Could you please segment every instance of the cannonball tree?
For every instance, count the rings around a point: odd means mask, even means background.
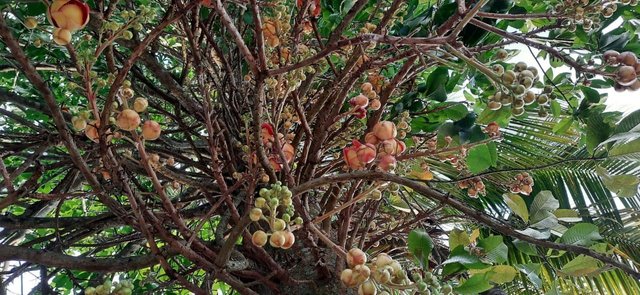
[[[407,0],[159,0],[53,0],[0,2],[0,259],[3,264],[0,289],[11,288],[27,274],[38,279],[21,287],[31,294],[478,294],[635,294],[640,287],[640,232],[637,227],[640,139],[640,111],[612,112],[605,102],[610,89],[627,93],[639,89],[638,0]]]

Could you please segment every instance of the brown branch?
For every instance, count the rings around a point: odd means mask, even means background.
[[[0,261],[25,261],[49,267],[55,267],[74,270],[109,272],[120,272],[140,269],[152,266],[158,263],[156,255],[145,255],[132,257],[116,258],[96,258],[71,256],[52,251],[46,251],[14,246],[0,245]]]

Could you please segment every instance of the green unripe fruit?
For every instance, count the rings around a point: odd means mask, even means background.
[[[507,58],[508,56],[508,52],[504,49],[499,49],[496,54],[496,58],[500,60],[503,60]]]
[[[251,208],[250,215],[249,213],[250,219],[254,222],[256,222],[260,220],[260,219],[263,215],[262,210],[259,208],[253,208],[252,210]]]
[[[269,204],[271,208],[276,208],[279,204],[279,200],[275,198],[271,198],[269,201]]]
[[[303,222],[302,218],[301,217],[297,217],[294,219],[294,223],[297,225],[301,225]]]
[[[520,95],[524,94],[525,90],[526,92],[526,87],[523,85],[519,85],[513,90],[516,95]]]
[[[285,229],[286,228],[286,224],[284,220],[282,219],[275,219],[273,222],[273,224],[271,226],[272,231],[281,231]]]
[[[292,206],[292,199],[290,197],[288,198],[285,197],[283,200],[283,205],[287,207]]]
[[[518,116],[523,115],[525,111],[524,108],[512,108],[512,114],[516,116]]]
[[[291,216],[288,214],[284,214],[282,215],[282,219],[283,219],[285,223],[290,223],[291,219]]]
[[[262,197],[260,197],[255,200],[255,207],[260,208],[261,208],[265,207],[266,203],[266,199]]]
[[[259,192],[260,197],[266,198],[270,197],[270,191],[268,189],[264,188],[262,188]]]
[[[419,282],[417,285],[417,287],[420,292],[424,292],[428,290],[428,286],[427,283],[423,282]]]
[[[543,105],[547,104],[548,100],[548,96],[545,94],[540,94],[537,99],[538,104]]]

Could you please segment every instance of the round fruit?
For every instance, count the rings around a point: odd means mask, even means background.
[[[283,245],[280,247],[283,249],[288,249],[292,247],[292,246],[295,242],[295,236],[292,232],[286,231],[285,234],[285,241]]]
[[[375,285],[371,280],[367,280],[360,285],[358,289],[358,294],[361,295],[376,295],[377,293],[377,291]]]
[[[491,101],[488,104],[488,108],[492,110],[499,110],[502,106],[501,102]]]
[[[620,54],[620,53],[614,50],[608,50],[604,52],[603,57],[605,62],[611,65],[616,65],[618,62],[618,58]]]
[[[347,262],[350,267],[352,267],[356,265],[361,265],[366,263],[367,262],[367,258],[365,253],[361,250],[357,248],[353,248],[347,252]]]
[[[282,247],[285,243],[286,241],[286,237],[284,232],[282,231],[275,231],[271,236],[269,240],[270,245],[273,247],[278,248]]]
[[[617,82],[621,85],[624,86],[628,86],[634,83],[637,77],[637,75],[634,67],[625,65],[618,68],[618,70],[616,73]]]
[[[538,104],[543,105],[547,104],[548,100],[548,96],[545,94],[540,94],[537,98],[537,100]]]
[[[28,29],[34,29],[37,27],[38,23],[37,19],[33,17],[27,17],[24,22],[25,27]]]
[[[137,97],[139,98],[136,98],[133,105],[133,109],[137,112],[144,112],[148,106],[148,102],[145,98],[141,97]]]
[[[268,238],[266,233],[264,231],[261,230],[255,231],[252,236],[252,243],[257,246],[261,247],[265,245],[267,241]]]
[[[145,140],[155,140],[159,138],[161,133],[161,128],[160,124],[155,121],[151,120],[148,120],[143,124],[142,129],[142,135]]]
[[[618,58],[617,58],[619,63],[629,66],[635,66],[635,65],[638,61],[637,57],[636,56],[633,52],[626,51],[619,54]]]
[[[84,118],[76,116],[75,115],[72,119],[72,124],[75,130],[83,130],[86,128],[87,124],[86,120]]]
[[[512,108],[512,113],[513,115],[518,116],[523,115],[525,110],[523,109],[525,108]]]
[[[362,84],[361,89],[363,92],[368,93],[366,92],[371,92],[373,89],[373,85],[371,83],[367,82],[366,82]]]
[[[523,97],[523,100],[525,105],[529,105],[533,103],[535,101],[536,97],[535,93],[531,91],[527,91]]]
[[[369,104],[369,109],[374,111],[380,109],[381,105],[381,104],[380,100],[376,99],[372,99]]]
[[[501,49],[497,51],[496,56],[497,59],[502,60],[506,59],[508,57],[508,53],[505,49]]]
[[[121,129],[128,131],[131,131],[136,129],[140,123],[141,119],[137,112],[133,110],[129,109],[124,109],[118,116],[116,121],[116,125]]]
[[[250,219],[255,222],[259,221],[263,214],[261,209],[259,208],[252,208],[249,215]]]

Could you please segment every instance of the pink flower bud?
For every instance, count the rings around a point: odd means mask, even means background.
[[[381,144],[381,153],[392,155],[396,156],[397,155],[401,154],[406,148],[405,144],[401,141],[394,138],[390,139],[388,139],[383,141]]]
[[[381,104],[380,100],[376,99],[374,99],[370,101],[369,108],[374,111],[380,109],[381,105]]]
[[[355,117],[359,119],[362,119],[366,117],[366,109],[362,107],[358,107],[355,111],[354,114]]]
[[[362,94],[360,94],[357,96],[352,98],[349,102],[352,106],[358,106],[364,108],[369,104],[369,98]]]
[[[283,152],[285,159],[287,163],[291,163],[294,158],[295,154],[295,150],[293,146],[291,144],[287,143],[285,143],[282,147]]]
[[[384,156],[380,158],[378,165],[379,168],[385,171],[389,171],[394,169],[396,168],[396,164],[397,162],[395,157],[391,155],[384,155]]]
[[[68,30],[72,32],[83,28],[89,22],[89,6],[84,2],[77,0],[54,0],[49,7],[47,15],[50,23],[57,28]]]
[[[358,148],[354,146],[349,146],[351,147],[345,147],[343,150],[344,160],[349,168],[356,170],[359,169],[363,168],[363,164],[358,158],[358,156],[357,152]]]
[[[266,144],[274,140],[274,130],[272,125],[268,123],[263,123],[261,126],[261,137],[263,144]]]
[[[359,147],[357,151],[357,156],[359,161],[366,164],[371,162],[375,159],[376,155],[376,149],[374,145],[370,144],[364,144]]]
[[[374,134],[373,132],[370,132],[365,135],[365,142],[369,144],[377,145],[380,141]]]
[[[397,135],[397,131],[396,127],[394,123],[390,121],[382,121],[380,122],[379,122],[374,126],[373,131],[374,135],[381,140],[385,140],[395,138]]]
[[[275,172],[279,172],[282,168],[282,166],[273,155],[269,158],[269,162],[272,167],[273,168]]]

